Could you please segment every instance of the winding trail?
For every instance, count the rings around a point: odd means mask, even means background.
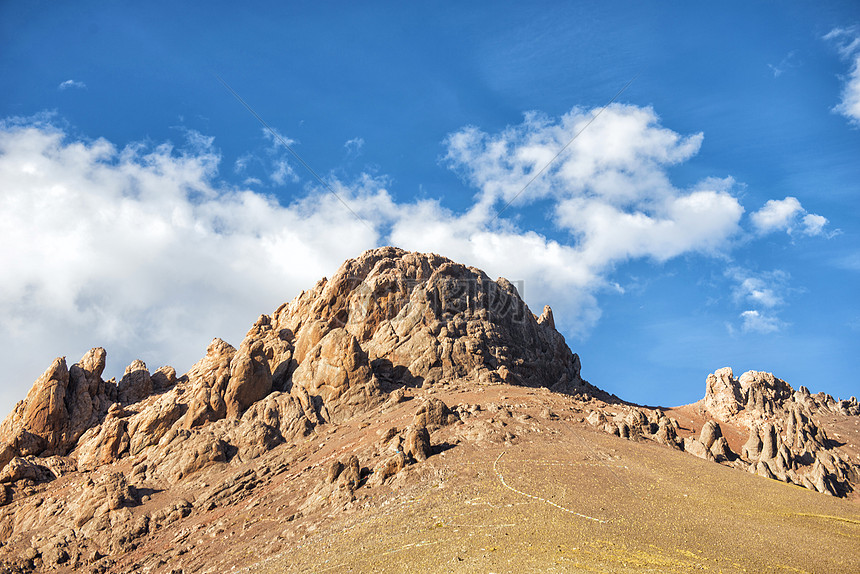
[[[501,473],[498,469],[498,463],[506,453],[504,450],[497,458],[493,465],[493,469],[503,486],[512,491],[518,494],[550,505],[558,509],[573,515],[600,523],[606,523],[607,521],[579,513],[564,507],[552,501],[524,492],[513,487],[508,484]]]

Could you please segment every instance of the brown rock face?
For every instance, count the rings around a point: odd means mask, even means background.
[[[406,435],[404,443],[404,451],[407,455],[420,462],[425,460],[432,454],[430,436],[426,427],[412,427]]]
[[[229,380],[224,397],[227,411],[227,416],[236,418],[251,405],[271,392],[272,388],[272,377],[268,362],[264,354],[263,342],[258,340],[242,346],[231,362]]]
[[[722,436],[720,425],[713,421],[707,421],[701,431],[699,440],[704,445],[706,449],[710,449],[716,440]]]
[[[708,376],[706,382],[706,393],[701,402],[704,409],[717,419],[724,422],[740,416],[744,421],[758,420],[778,412],[794,395],[793,389],[784,381],[775,377],[772,373],[749,371],[735,379],[731,368],[723,368]]]
[[[727,367],[719,370],[707,377],[706,384],[706,394],[703,400],[705,408],[714,416],[724,421],[737,414],[743,406],[744,398],[740,387],[733,375],[732,369]]]
[[[343,264],[331,280],[324,280],[289,304],[281,307],[272,318],[276,330],[295,332],[295,360],[301,364],[307,354],[329,333],[341,329],[350,334],[367,357],[375,373],[384,380],[412,384],[468,377],[481,382],[507,382],[532,386],[553,386],[567,390],[586,389],[579,375],[579,359],[569,349],[552,325],[551,311],[545,310],[540,321],[527,308],[511,283],[503,279],[494,282],[481,271],[458,264],[437,255],[411,253],[388,247],[374,250]]]
[[[153,391],[153,385],[150,374],[144,362],[136,359],[133,363],[126,368],[125,374],[118,384],[118,391],[120,403],[128,405],[137,402],[151,395]]]
[[[90,351],[77,363],[67,370],[65,358],[58,358],[35,383],[24,401],[20,402],[0,426],[0,463],[6,464],[14,456],[65,454],[74,446],[78,439],[102,417],[115,398],[116,390],[112,385],[101,380],[106,355],[103,348],[95,348]]]
[[[376,407],[391,408],[404,399],[404,388],[460,380],[481,384],[507,383],[547,387],[575,394],[600,393],[580,378],[580,363],[554,327],[552,311],[546,306],[539,318],[531,313],[507,279],[491,280],[486,274],[436,255],[412,253],[393,248],[379,248],[344,263],[331,280],[324,279],[270,316],[260,316],[237,349],[220,339],[213,340],[202,359],[180,378],[170,366],[151,372],[140,359],[129,365],[118,384],[101,380],[107,355],[102,348],[93,349],[69,369],[63,357],[56,360],[0,427],[0,470],[16,461],[4,476],[12,483],[26,475],[49,481],[52,474],[35,473],[36,463],[26,457],[70,454],[83,473],[128,457],[135,457],[135,471],[146,480],[178,480],[216,462],[252,459],[282,443],[300,440],[321,424],[340,423]],[[421,405],[407,434],[399,436],[397,453],[419,462],[431,455],[430,433],[458,419],[443,402],[431,399]],[[395,456],[386,468],[400,470],[402,461]],[[381,468],[376,480],[389,472]]]

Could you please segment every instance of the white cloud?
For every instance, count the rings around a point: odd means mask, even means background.
[[[743,321],[741,328],[743,332],[752,332],[765,334],[780,331],[782,324],[776,317],[764,314],[756,310],[747,310],[740,314]]]
[[[466,219],[472,224],[488,225],[499,209],[511,202],[515,206],[542,200],[550,201],[555,224],[571,236],[567,247],[581,285],[599,284],[606,269],[626,259],[644,257],[665,260],[687,252],[715,253],[726,246],[730,237],[736,233],[743,208],[727,190],[719,186],[680,191],[670,183],[666,169],[693,156],[701,146],[702,134],[684,137],[659,125],[659,119],[651,108],[613,104],[554,161],[556,155],[598,111],[575,108],[556,122],[545,116],[530,112],[521,125],[509,127],[498,135],[488,135],[471,126],[449,136],[446,162],[479,190],[473,207]],[[541,177],[525,187],[548,162],[553,162]]]
[[[75,89],[85,89],[86,85],[84,82],[70,79],[59,84],[57,88],[60,90],[65,90],[74,88]]]
[[[822,235],[830,236],[834,233],[829,234],[824,230],[829,220],[821,215],[809,213],[804,209],[797,198],[789,196],[782,200],[770,200],[759,210],[750,215],[753,225],[760,234],[766,234],[778,231],[784,231],[791,234],[797,231],[805,235],[814,236]]]
[[[828,224],[828,219],[820,215],[807,213],[802,220],[803,232],[808,235],[820,235],[824,233],[824,227]]]
[[[67,354],[73,362],[91,346],[104,345],[109,349],[111,375],[121,374],[124,366],[138,355],[156,368],[165,360],[184,370],[201,356],[210,338],[219,335],[237,344],[257,314],[270,311],[323,276],[332,273],[343,260],[379,243],[377,234],[353,217],[328,194],[313,194],[285,208],[268,196],[222,186],[217,180],[218,155],[204,147],[177,150],[167,144],[151,148],[139,144],[120,149],[105,140],[73,141],[62,131],[43,122],[9,120],[0,124],[0,210],[2,214],[0,262],[0,364],[4,364],[2,387],[7,408],[13,398],[21,398],[37,375],[59,354]],[[345,198],[358,202],[384,204],[388,199],[384,189],[368,184]]]
[[[846,80],[843,89],[841,102],[834,108],[837,112],[848,118],[856,125],[860,125],[860,55],[854,56],[852,67]]]
[[[841,56],[850,62],[850,70],[845,78],[840,102],[834,107],[834,111],[848,118],[850,122],[856,126],[860,126],[860,31],[855,27],[849,28],[835,28],[825,35],[824,39],[835,43]]]
[[[751,214],[751,218],[756,228],[763,233],[768,233],[773,231],[789,229],[792,224],[803,210],[799,201],[793,197],[787,197],[782,200],[770,200],[758,211]]]
[[[659,119],[651,108],[614,104],[576,138],[543,175],[518,196],[526,185],[599,111],[575,108],[555,122],[551,118],[534,112],[527,114],[522,124],[509,127],[493,137],[472,126],[448,136],[448,151],[445,158],[450,166],[462,173],[468,182],[479,189],[482,205],[491,205],[497,201],[525,203],[547,196],[560,198],[591,194],[610,204],[641,205],[675,194],[665,172],[665,167],[684,161],[697,153],[703,138],[702,133],[684,137],[659,125]]]
[[[836,46],[841,56],[848,58],[860,49],[860,34],[855,26],[846,28],[838,27],[833,29],[822,37],[824,40],[833,42]]]
[[[491,276],[523,281],[525,299],[535,311],[552,302],[558,323],[569,334],[583,334],[600,318],[599,293],[618,290],[610,275],[615,265],[633,258],[664,260],[690,253],[725,256],[739,231],[743,208],[733,194],[733,179],[707,179],[687,190],[673,187],[666,170],[698,153],[703,135],[683,136],[663,127],[652,109],[613,104],[524,192],[515,197],[598,110],[575,109],[557,120],[529,113],[523,123],[491,136],[471,126],[448,137],[446,161],[477,189],[474,201],[466,211],[452,212],[437,200],[419,199],[397,204],[387,192],[388,179],[363,175],[352,181],[326,180],[361,221],[315,180],[305,185],[306,196],[284,206],[272,197],[226,184],[217,171],[221,160],[212,138],[188,131],[185,146],[131,144],[121,149],[106,140],[76,141],[45,119],[0,121],[0,211],[3,215],[0,258],[0,358],[6,402],[22,396],[34,378],[61,352],[75,360],[93,345],[107,346],[110,374],[120,374],[127,363],[138,356],[156,367],[166,360],[181,370],[188,368],[215,335],[237,344],[257,314],[271,311],[362,250],[382,244],[438,253],[485,270]],[[272,148],[240,157],[230,171],[254,184],[272,178],[287,152],[266,132]],[[517,226],[515,209],[498,218],[497,211],[514,199],[513,208],[535,202],[550,215],[558,231],[551,237]],[[742,299],[762,308],[777,306],[781,294],[749,283]],[[800,224],[811,230],[825,224],[806,212]],[[762,314],[749,325],[780,324]],[[281,176],[285,183],[300,178],[285,167]],[[255,166],[266,174],[249,173]]]
[[[726,272],[726,276],[734,281],[733,296],[737,302],[751,304],[761,307],[771,308],[784,304],[786,294],[789,292],[788,282],[790,278],[786,272],[779,270],[757,274],[749,270],[738,267],[731,267]]]

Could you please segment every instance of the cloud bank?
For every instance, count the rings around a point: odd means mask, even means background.
[[[221,158],[212,138],[188,130],[183,145],[134,143],[121,147],[103,139],[75,139],[49,117],[0,121],[0,210],[2,214],[0,264],[0,361],[4,366],[1,401],[11,406],[58,353],[73,361],[95,344],[108,348],[108,376],[121,374],[125,365],[139,356],[154,369],[166,361],[183,371],[202,355],[209,340],[216,335],[237,344],[258,313],[269,312],[364,250],[383,244],[439,253],[485,270],[491,275],[523,281],[525,298],[534,311],[551,301],[567,334],[582,334],[600,318],[598,298],[603,290],[619,291],[609,276],[617,265],[636,258],[660,262],[689,253],[726,258],[741,230],[744,209],[732,192],[733,180],[707,179],[689,189],[676,188],[666,170],[698,153],[703,134],[681,135],[663,126],[652,108],[617,104],[610,107],[557,158],[558,151],[599,111],[576,108],[558,119],[530,112],[522,123],[492,135],[470,125],[447,137],[444,162],[475,190],[471,206],[455,213],[440,200],[393,201],[386,178],[361,174],[349,182],[329,177],[326,183],[349,204],[352,214],[328,191],[308,182],[299,197],[286,204],[247,185],[264,185],[255,177],[234,185],[218,172]],[[811,234],[817,225],[792,197],[768,204],[751,218],[756,229],[785,229],[789,220]],[[294,184],[300,177],[273,143],[271,153],[261,160],[272,180]],[[776,306],[781,295],[740,279],[738,305]],[[547,215],[553,236],[520,227],[517,211],[530,206]],[[751,310],[742,315],[747,329],[762,332],[780,324]],[[257,156],[242,156],[229,170],[241,180]],[[549,164],[543,175],[526,188],[526,183]],[[345,147],[358,152],[361,147],[355,139]]]

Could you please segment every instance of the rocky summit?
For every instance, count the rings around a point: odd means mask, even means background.
[[[692,405],[663,409],[638,406],[608,394],[580,378],[580,361],[556,330],[550,308],[533,315],[511,283],[441,257],[387,247],[366,252],[269,315],[261,315],[237,347],[217,338],[187,374],[134,361],[120,380],[103,380],[107,351],[95,347],[71,367],[63,357],[54,361],[0,426],[0,569],[5,572],[220,572],[243,567],[253,572],[366,571],[686,571],[704,566],[715,571],[763,571],[789,566],[800,571],[854,572],[859,566],[860,405],[854,397],[846,401],[792,386],[768,373],[719,370],[706,378],[704,399]],[[742,536],[750,524],[761,526],[753,541]],[[800,541],[775,553],[771,545]]]

